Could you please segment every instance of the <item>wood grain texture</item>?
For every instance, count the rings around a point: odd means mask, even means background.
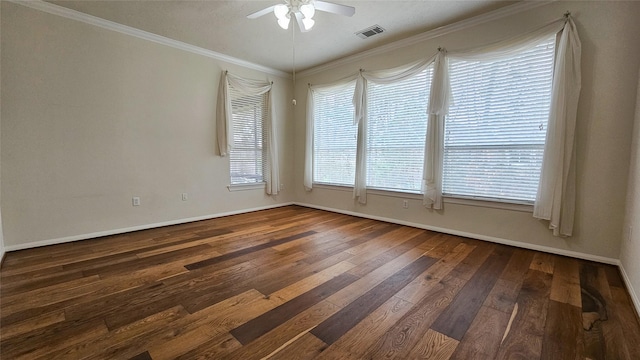
[[[508,359],[515,358],[538,359],[573,358],[636,359],[640,342],[640,326],[618,270],[614,267],[413,228],[296,206],[285,207],[9,253],[0,270],[0,359],[240,359]]]

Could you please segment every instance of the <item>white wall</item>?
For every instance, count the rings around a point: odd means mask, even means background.
[[[626,276],[630,293],[635,303],[636,307],[640,312],[640,202],[640,76],[639,74],[634,128],[633,133],[632,153],[631,157],[629,175],[629,183],[627,195],[627,208],[624,226],[624,233],[620,256],[623,271]]]
[[[229,168],[228,159],[215,156],[215,106],[220,73],[224,68],[238,75],[256,79],[273,80],[280,145],[281,178],[285,188],[292,188],[290,115],[291,79],[269,75],[173,48],[11,3],[2,2],[2,110],[1,138],[2,184],[1,194],[5,245],[9,250],[83,235],[280,204],[291,201],[293,192],[286,190],[276,198],[265,195],[263,190],[228,192]],[[132,207],[131,196],[141,196],[142,206]],[[189,201],[181,201],[183,191],[189,194]]]
[[[640,44],[637,40],[640,28],[637,16],[640,12],[640,2],[595,2],[586,1],[554,3],[494,21],[451,33],[408,47],[341,65],[337,68],[301,77],[295,94],[300,104],[306,102],[306,83],[318,84],[329,83],[356,72],[361,68],[370,70],[391,68],[433,55],[440,45],[452,50],[475,47],[531,30],[561,17],[566,10],[572,11],[583,46],[582,66],[583,86],[578,112],[577,133],[577,154],[578,196],[574,236],[570,238],[553,237],[546,222],[534,220],[531,213],[447,203],[443,211],[429,211],[422,207],[420,200],[410,200],[409,209],[403,209],[401,197],[369,195],[367,205],[361,206],[354,201],[350,192],[328,189],[315,189],[311,192],[305,192],[302,185],[305,124],[304,106],[295,109],[296,136],[295,181],[298,201],[307,204],[414,223],[423,226],[442,228],[483,238],[514,241],[524,246],[550,249],[571,254],[583,254],[594,259],[615,262],[620,253],[625,201],[625,193],[619,189],[626,189],[636,89],[637,70],[640,63]]]

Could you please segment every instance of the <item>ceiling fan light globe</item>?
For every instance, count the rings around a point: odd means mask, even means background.
[[[302,20],[302,22],[304,26],[305,30],[309,30],[314,26],[315,22],[314,20],[309,18],[306,18]]]
[[[315,14],[315,7],[311,4],[305,4],[300,6],[300,12],[306,17],[304,18],[311,19]]]
[[[286,17],[285,17],[278,19],[278,25],[283,29],[287,30],[290,22],[290,18]]]
[[[273,11],[274,11],[275,16],[280,20],[285,19],[288,13],[289,13],[289,8],[287,7],[288,6],[283,4],[279,4],[275,6]]]

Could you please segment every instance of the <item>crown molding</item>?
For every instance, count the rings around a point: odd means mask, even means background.
[[[551,0],[529,1],[525,0],[487,13],[453,23],[434,29],[400,40],[352,55],[348,56],[299,72],[298,76],[303,77],[315,74],[377,55],[391,52],[398,49],[407,47],[435,38],[454,32],[513,15],[528,10],[559,1],[560,0]]]
[[[20,5],[51,14],[92,25],[105,29],[117,32],[185,51],[247,68],[260,71],[269,74],[289,79],[292,77],[290,73],[271,68],[206,49],[145,31],[77,11],[40,0],[4,0]]]

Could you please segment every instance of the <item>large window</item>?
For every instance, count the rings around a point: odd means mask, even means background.
[[[429,67],[411,78],[389,84],[381,84],[369,83],[368,88],[368,116],[366,152],[367,156],[367,186],[373,188],[410,192],[421,192],[427,122],[427,106],[431,84],[433,67]]]
[[[450,64],[450,78],[454,102],[445,121],[445,131],[443,177],[443,195],[503,200],[531,202],[535,200],[540,173],[549,112],[554,61],[555,37],[544,43],[510,58],[498,61],[462,61],[451,59]]]
[[[357,127],[354,123],[354,115],[353,98],[355,83],[348,86],[343,86],[314,92],[314,117],[313,182],[316,183],[353,186],[355,177],[356,141]]]
[[[263,178],[265,162],[265,152],[263,146],[265,141],[263,128],[264,118],[267,114],[266,103],[266,95],[245,95],[236,90],[231,86],[229,86],[229,95],[231,99],[232,109],[232,117],[233,135],[234,147],[229,151],[231,185],[259,183],[263,182]]]
[[[505,59],[488,61],[467,61],[451,59],[449,70],[453,101],[445,120],[442,184],[444,196],[474,198],[508,202],[533,202],[536,196],[546,137],[555,54],[555,37],[550,37],[546,42]],[[368,188],[421,194],[428,115],[428,105],[433,69],[431,65],[423,71],[407,79],[384,84],[369,81],[367,86],[366,183]],[[313,182],[353,186],[356,160],[357,126],[353,124],[354,109],[352,103],[354,86],[342,87],[332,91],[323,91],[314,95],[314,117]]]

